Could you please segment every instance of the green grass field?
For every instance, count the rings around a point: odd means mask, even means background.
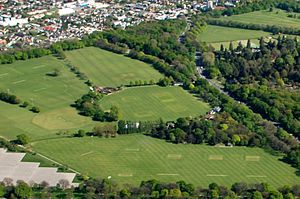
[[[27,101],[32,105],[38,106],[41,110],[40,114],[35,114],[26,109],[18,107],[18,105],[11,105],[0,101],[0,135],[4,136],[10,139],[21,133],[27,133],[33,140],[54,134],[60,130],[67,129],[71,129],[86,128],[94,123],[89,118],[78,115],[76,110],[70,106],[75,100],[88,91],[88,87],[73,74],[69,70],[62,62],[51,56],[23,61],[18,61],[9,65],[0,65],[0,91],[7,91],[20,97],[22,101]],[[45,74],[54,71],[54,69],[59,69],[61,74],[57,77],[50,77]]]
[[[37,151],[60,162],[63,162],[71,168],[75,169],[85,174],[95,177],[105,177],[110,176],[120,184],[127,183],[139,184],[141,180],[156,179],[168,182],[172,181],[183,180],[201,186],[206,186],[212,182],[224,185],[231,185],[232,183],[244,181],[248,183],[261,182],[267,182],[275,186],[290,185],[300,183],[300,177],[295,176],[295,169],[280,161],[275,157],[258,148],[236,147],[229,148],[198,145],[171,144],[161,140],[142,135],[136,134],[134,135],[123,135],[116,138],[92,138],[88,137],[82,138],[70,138],[47,140],[33,143],[33,148]]]
[[[274,9],[274,11],[273,12],[265,11],[257,11],[239,15],[235,15],[228,17],[224,17],[220,19],[223,20],[227,20],[240,22],[247,23],[257,24],[272,25],[276,25],[286,27],[300,28],[300,19],[296,18],[291,18],[287,17],[288,13],[282,10]],[[300,16],[300,14],[295,14],[299,16]],[[294,14],[296,13],[292,13],[290,14]]]
[[[225,48],[229,49],[229,45],[231,41],[232,42],[234,47],[237,47],[240,41],[242,45],[246,46],[248,38],[249,39],[250,39],[252,47],[254,47],[258,46],[259,42],[258,38],[265,37],[269,37],[270,33],[262,31],[252,30],[248,30],[244,29],[234,28],[218,26],[208,25],[204,32],[198,35],[198,40],[201,41],[205,42],[215,48],[215,50],[219,50],[222,43],[224,47]]]
[[[71,51],[66,52],[67,59],[82,72],[86,74],[90,80],[99,86],[113,86],[128,85],[132,81],[138,80],[147,81],[153,80],[155,81],[159,80],[162,76],[159,72],[154,69],[149,65],[143,62],[136,60],[130,58],[97,48],[91,47],[87,48]]]
[[[253,39],[257,39],[261,37],[265,37],[270,35],[270,33],[262,31],[250,30],[241,29],[237,28],[233,28],[218,26],[208,25],[204,32],[199,35],[198,38],[201,41],[208,43],[227,42],[241,40]]]
[[[106,110],[110,108],[112,104],[119,107],[121,111],[122,119],[137,121],[140,120],[155,120],[161,118],[166,121],[169,120],[175,120],[179,117],[194,116],[198,116],[206,113],[209,109],[208,104],[204,103],[191,95],[179,87],[169,87],[149,86],[144,87],[139,87],[129,88],[117,93],[104,97],[101,102],[101,106]]]

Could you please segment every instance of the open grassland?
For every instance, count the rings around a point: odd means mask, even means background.
[[[257,39],[261,37],[265,37],[270,35],[270,33],[262,31],[250,30],[235,28],[226,27],[209,25],[207,27],[198,37],[199,40],[207,43],[226,42],[241,40],[253,39]]]
[[[122,55],[117,54],[97,48],[90,47],[82,49],[66,52],[67,59],[71,62],[72,65],[78,67],[80,71],[87,75],[88,78],[98,86],[113,86],[128,85],[132,81],[136,81],[140,80],[149,82],[151,80],[158,81],[162,76],[159,72],[154,69],[149,65],[140,61],[129,58]]]
[[[126,183],[139,184],[141,180],[156,179],[168,182],[182,180],[201,186],[206,186],[212,182],[228,186],[233,183],[242,181],[248,183],[263,182],[267,182],[275,186],[298,184],[300,183],[300,177],[295,175],[295,169],[280,161],[275,157],[257,148],[235,147],[230,148],[226,147],[213,147],[202,145],[197,145],[171,144],[164,141],[138,134],[133,135],[123,135],[116,138],[92,138],[88,137],[80,138],[70,138],[46,140],[33,143],[33,148],[37,151],[60,162],[63,162],[72,168],[77,170],[85,174],[95,177],[104,177],[112,176],[112,178],[121,184]]]
[[[154,120],[161,118],[165,121],[170,120],[174,120],[180,117],[194,116],[198,116],[206,113],[209,109],[208,104],[204,103],[191,95],[185,91],[180,87],[170,87],[148,86],[143,87],[139,87],[129,88],[117,93],[104,97],[101,102],[101,106],[106,110],[110,108],[112,104],[119,107],[121,112],[121,119],[137,121]]]
[[[285,27],[300,28],[300,19],[298,18],[291,18],[286,15],[291,14],[295,14],[300,17],[300,14],[292,13],[288,13],[282,10],[274,9],[274,11],[273,12],[265,11],[257,11],[239,15],[235,15],[228,17],[224,17],[220,19],[223,20],[227,20],[240,22],[245,23],[258,24],[271,25],[275,25]]]
[[[88,91],[88,87],[73,74],[69,70],[62,62],[51,56],[23,61],[18,61],[9,65],[0,65],[0,90],[5,91],[18,96],[23,101],[29,102],[31,106],[38,106],[42,111],[37,114],[31,112],[27,109],[21,108],[17,105],[11,105],[0,101],[0,135],[10,138],[15,138],[15,136],[21,133],[26,133],[33,139],[40,138],[46,136],[52,135],[60,130],[68,129],[72,130],[89,126],[93,123],[89,118],[78,115],[76,110],[70,106],[75,100]],[[60,75],[56,77],[49,76],[46,74],[55,70],[59,70]]]

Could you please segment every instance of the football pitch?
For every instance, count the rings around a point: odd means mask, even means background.
[[[123,135],[116,138],[98,138],[94,137],[74,138],[69,138],[46,140],[33,143],[34,150],[65,164],[72,168],[77,170],[86,175],[105,178],[109,176],[120,184],[128,183],[138,185],[142,180],[155,179],[166,182],[174,182],[180,180],[184,180],[193,184],[206,187],[212,182],[229,186],[236,182],[244,182],[248,183],[265,182],[277,187],[284,185],[300,184],[300,177],[295,175],[295,169],[284,163],[278,160],[278,158],[269,154],[258,148],[236,147],[215,147],[203,145],[177,144],[168,143],[163,140],[156,139],[139,134],[133,135]]]
[[[97,48],[93,47],[89,47],[81,49],[72,51],[66,52],[67,59],[71,62],[72,65],[78,67],[80,71],[87,75],[88,78],[94,83],[99,86],[112,86],[129,85],[130,81],[138,81],[140,80],[149,82],[151,80],[157,81],[164,76],[149,65],[143,62],[126,57],[122,55],[117,54]]]
[[[199,116],[204,114],[209,111],[209,105],[201,101],[195,97],[185,91],[180,87],[170,87],[148,86],[140,87],[129,88],[122,91],[105,97],[101,100],[100,104],[105,110],[109,109],[111,105],[115,105],[119,107],[121,112],[121,119],[136,121],[156,120],[161,118],[165,121],[171,120],[175,120],[180,117]]]

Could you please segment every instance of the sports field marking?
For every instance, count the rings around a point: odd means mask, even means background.
[[[8,75],[8,73],[2,73],[4,74],[0,74],[0,78],[1,77]]]
[[[119,177],[132,177],[134,175],[130,173],[131,174],[127,173],[129,174],[125,173],[118,174]]]
[[[133,114],[137,117],[142,117],[142,118],[146,117],[150,117],[155,114],[152,113],[154,112],[148,111],[146,112],[142,112],[144,113],[138,112],[137,112]]]
[[[248,161],[260,161],[260,156],[245,156],[245,160]]]
[[[209,158],[207,159],[212,160],[223,160],[223,155],[209,155]]]
[[[251,178],[265,178],[268,176],[262,175],[246,175],[246,177]]]
[[[35,69],[46,67],[44,66],[46,65],[39,65],[41,66],[36,66],[32,68]]]
[[[128,96],[120,98],[123,99],[121,100],[126,102],[129,101],[134,101],[138,100],[138,98],[133,96]]]
[[[13,84],[16,84],[21,83],[27,81],[25,80],[21,80],[19,81],[13,82]]]
[[[81,154],[80,156],[85,156],[93,153],[93,151],[89,151],[89,152]]]
[[[47,89],[45,88],[42,88],[34,90],[34,92],[38,92],[39,91]]]
[[[181,174],[176,173],[172,174],[174,173],[159,173],[156,175],[161,176],[178,176]]]
[[[124,149],[127,151],[137,152],[141,150],[140,149],[128,148]]]
[[[182,155],[180,154],[168,154],[167,157],[169,159],[173,159],[177,160],[182,158]]]
[[[229,175],[219,174],[208,174],[205,176],[210,177],[226,177]]]

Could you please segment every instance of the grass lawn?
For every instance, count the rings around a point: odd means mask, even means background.
[[[206,113],[209,109],[208,104],[204,103],[185,91],[180,87],[170,87],[148,86],[143,87],[139,87],[129,88],[117,93],[104,97],[101,102],[101,106],[106,110],[110,108],[112,104],[119,107],[121,111],[121,118],[127,120],[139,121],[140,120],[144,121],[147,120],[156,120],[160,118],[166,121],[169,120],[174,120],[180,117],[193,116],[198,116]]]
[[[229,148],[221,147],[213,147],[202,145],[190,145],[165,143],[165,141],[138,134],[132,135],[123,135],[116,138],[98,138],[94,137],[54,139],[46,140],[33,143],[33,147],[36,151],[65,164],[74,169],[94,177],[105,177],[110,176],[120,184],[127,183],[139,184],[141,180],[156,179],[168,182],[172,181],[183,180],[201,186],[206,186],[212,182],[228,186],[233,183],[242,181],[248,183],[263,182],[267,182],[275,186],[300,184],[300,177],[295,176],[295,169],[280,161],[275,157],[258,148],[236,147]]]
[[[261,37],[265,37],[270,35],[270,33],[262,31],[251,30],[247,30],[243,29],[226,27],[209,25],[207,27],[198,37],[199,40],[207,43],[226,42],[241,40],[253,39],[257,39]]]
[[[0,101],[0,135],[10,139],[21,133],[26,133],[33,139],[41,138],[46,136],[53,135],[60,130],[67,129],[71,130],[81,128],[85,128],[89,126],[93,123],[89,118],[78,115],[76,110],[70,106],[75,100],[88,91],[88,87],[73,74],[69,70],[62,62],[51,56],[23,61],[18,61],[9,65],[0,65],[0,90],[9,92],[18,96],[23,101],[27,101],[32,105],[38,106],[41,110],[39,114],[34,114],[27,109],[21,108],[17,105],[11,105]],[[46,74],[53,71],[58,68],[60,75],[56,77],[47,76]]]
[[[67,59],[82,72],[86,74],[91,81],[100,86],[113,86],[128,85],[132,81],[138,80],[147,81],[153,80],[155,81],[159,80],[162,76],[159,72],[154,69],[149,65],[143,62],[126,57],[122,55],[117,54],[97,48],[93,47],[87,48],[71,51],[66,52]]]
[[[224,17],[220,19],[223,20],[227,20],[240,22],[247,23],[257,24],[272,25],[276,25],[284,27],[287,27],[300,28],[300,19],[296,18],[291,18],[287,17],[288,13],[285,11],[277,9],[276,10],[275,8],[273,12],[265,11],[257,11],[239,15],[235,15],[228,17]],[[289,14],[297,14],[295,15],[300,16],[300,14],[293,13]]]

